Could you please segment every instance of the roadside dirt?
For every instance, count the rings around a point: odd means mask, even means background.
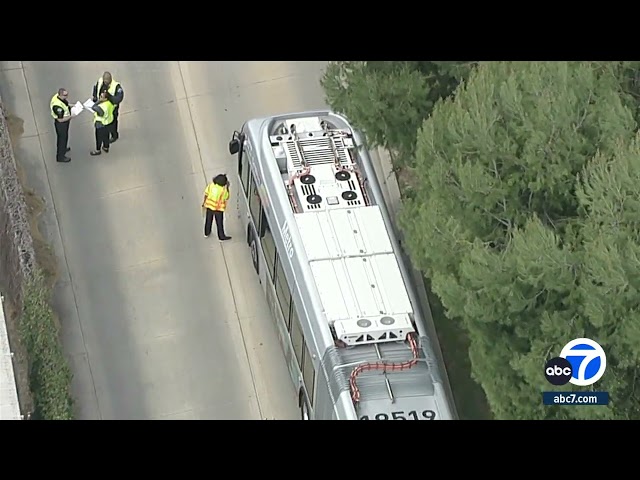
[[[11,350],[13,354],[14,373],[16,381],[20,407],[23,414],[29,416],[29,412],[33,412],[33,400],[29,383],[29,371],[28,358],[25,347],[20,340],[19,329],[20,314],[14,300],[5,295],[3,305],[8,336]],[[22,120],[9,114],[6,119],[12,144],[15,147],[17,139],[21,136],[24,131]]]
[[[24,193],[29,215],[30,228],[34,244],[35,251],[38,264],[45,274],[49,288],[53,288],[58,276],[56,256],[49,245],[42,236],[38,226],[40,215],[44,212],[45,204],[43,198],[36,194],[33,190],[28,187],[24,171],[20,163],[20,159],[16,155],[17,173]],[[22,135],[24,133],[23,120],[10,114],[8,120],[9,131],[12,144],[15,150]]]
[[[38,227],[38,223],[45,206],[43,199],[27,186],[25,175],[17,157],[16,159],[18,176],[24,192],[37,262],[44,274],[49,287],[53,288],[58,276],[56,258],[51,248],[44,239]],[[14,368],[22,412],[33,412],[33,400],[29,385],[29,370],[27,353],[21,342],[18,329],[20,314],[11,299],[4,297],[4,307],[8,333],[14,355]],[[15,152],[19,144],[20,139],[24,132],[24,120],[9,113],[7,117],[10,138]],[[59,319],[54,314],[56,323],[60,326]]]

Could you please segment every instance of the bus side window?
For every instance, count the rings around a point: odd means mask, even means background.
[[[250,211],[257,231],[259,231],[260,227],[261,211],[261,202],[254,178],[251,175],[250,181],[249,204]]]
[[[250,165],[248,161],[248,155],[242,150],[238,151],[239,174],[245,196],[247,196],[249,192],[249,180],[251,172]]]
[[[290,318],[289,313],[291,309],[291,296],[287,281],[281,262],[280,258],[277,258],[276,265],[275,288],[278,301],[286,323],[289,324]]]
[[[315,382],[315,371],[312,358],[309,349],[309,347],[306,341],[304,341],[304,352],[303,363],[302,367],[303,381],[309,397],[308,400],[312,407],[313,405]]]
[[[269,274],[269,278],[273,281],[276,256],[276,247],[266,214],[264,209],[262,210],[261,231],[261,242]]]
[[[290,333],[292,345],[294,350],[297,361],[301,371],[303,370],[303,346],[304,342],[303,333],[299,320],[297,312],[294,303],[291,310],[291,326]]]

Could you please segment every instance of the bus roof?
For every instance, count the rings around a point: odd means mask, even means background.
[[[382,212],[382,198],[371,199],[372,191],[365,188],[362,169],[358,164],[355,133],[345,119],[330,112],[309,112],[296,115],[291,114],[248,122],[249,129],[267,136],[260,138],[260,145],[271,146],[270,152],[263,151],[262,169],[277,169],[290,204],[282,207],[291,209],[307,261],[294,255],[296,267],[309,271],[323,311],[316,311],[316,318],[327,324],[338,349],[341,364],[336,367],[344,372],[349,380],[359,416],[390,415],[399,409],[428,419],[429,411],[437,418],[449,418],[450,414],[430,345],[423,345],[421,354],[417,346],[416,317],[409,292],[410,281],[405,282],[399,264],[401,257]]]
[[[296,222],[322,304],[325,317],[337,338],[348,345],[367,344],[404,339],[408,333],[414,332],[411,320],[413,310],[380,208],[369,201],[357,171],[351,149],[354,145],[350,130],[332,128],[318,116],[288,120],[284,126],[288,133],[271,136],[273,151],[286,175]]]
[[[405,338],[406,334],[414,331],[411,323],[412,307],[378,206],[361,206],[353,208],[346,208],[296,214],[296,221],[316,284],[327,321],[334,329],[337,338],[348,345],[394,341]]]

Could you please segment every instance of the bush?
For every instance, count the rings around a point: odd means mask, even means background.
[[[37,268],[23,287],[23,307],[20,325],[20,334],[29,355],[29,370],[30,384],[34,399],[34,419],[49,420],[68,420],[73,419],[73,402],[70,390],[72,375],[63,352],[59,337],[59,330],[49,300],[52,294],[46,285],[44,274]]]

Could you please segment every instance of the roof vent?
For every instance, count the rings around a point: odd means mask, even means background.
[[[359,327],[364,328],[370,327],[372,323],[371,322],[370,320],[366,319],[360,319],[356,322]]]
[[[340,170],[342,171],[338,171],[335,175],[335,178],[339,181],[348,181],[351,177],[350,173],[345,170]]]
[[[348,191],[344,191],[341,195],[344,200],[348,201],[356,199],[357,195],[356,192],[350,190]]]
[[[316,178],[312,175],[308,174],[300,177],[300,182],[303,184],[308,185],[312,184],[316,182]]]
[[[387,316],[380,318],[380,323],[386,326],[387,326],[391,325],[395,323],[395,319],[391,317]]]
[[[322,197],[319,195],[315,194],[311,194],[306,197],[307,202],[311,205],[316,205],[321,203],[322,201]]]
[[[377,343],[384,342],[403,341],[408,333],[415,331],[408,314],[398,314],[393,318],[387,315],[383,315],[378,317],[362,318],[355,320],[335,320],[334,326],[337,337],[348,345],[353,345]]]

